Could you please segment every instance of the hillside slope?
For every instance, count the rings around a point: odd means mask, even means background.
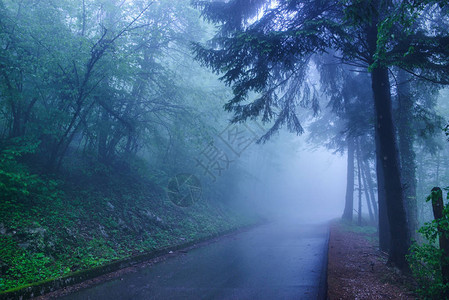
[[[99,174],[46,187],[47,192],[53,197],[31,197],[26,201],[15,201],[13,197],[0,202],[0,291],[4,291],[40,281],[64,276],[73,272],[88,269],[143,253],[195,240],[247,224],[252,221],[232,212],[219,203],[202,199],[190,207],[179,207],[167,199],[165,191],[147,179],[129,176]]]

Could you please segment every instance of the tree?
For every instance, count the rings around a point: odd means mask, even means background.
[[[440,87],[413,76],[401,69],[396,72],[396,91],[395,114],[397,122],[397,130],[400,154],[402,178],[406,199],[406,206],[409,222],[410,231],[412,237],[416,237],[416,232],[418,228],[417,189],[416,169],[417,169],[415,147],[417,143],[431,145],[442,125],[438,112],[435,108],[436,100],[436,96]]]
[[[416,169],[415,162],[415,155],[413,147],[414,137],[412,125],[413,111],[413,100],[410,89],[410,77],[404,70],[398,70],[398,81],[399,81],[397,93],[398,107],[398,138],[401,163],[402,179],[404,190],[409,223],[409,230],[413,238],[418,227],[417,222],[416,186],[416,177],[415,173]]]
[[[2,39],[6,44],[0,59],[2,91],[8,100],[6,110],[12,112],[9,117],[11,125],[9,137],[29,137],[41,140],[41,154],[45,156],[47,170],[54,171],[58,169],[69,147],[81,131],[98,103],[98,87],[111,73],[109,65],[116,42],[131,30],[144,11],[148,9],[151,3],[133,15],[134,19],[126,22],[120,22],[121,28],[108,30],[106,23],[95,26],[87,26],[89,19],[85,5],[95,7],[95,1],[82,3],[82,17],[78,18],[76,5],[72,6],[70,2],[62,1],[56,6],[51,1],[25,2],[4,1],[2,13],[6,16],[2,25]],[[102,10],[104,16],[112,11]],[[77,19],[81,28],[77,29]]]
[[[388,66],[393,64],[407,66],[419,60],[429,62],[429,48],[436,49],[445,41],[445,37],[419,39],[415,36],[402,34],[397,47],[385,47],[384,38],[386,32],[393,28],[399,34],[406,23],[408,29],[419,26],[411,16],[409,24],[394,17],[397,11],[402,9],[402,5],[395,2],[377,0],[373,1],[249,1],[234,0],[227,2],[196,1],[197,6],[201,8],[205,18],[219,25],[219,30],[213,41],[215,47],[205,47],[196,43],[194,50],[198,59],[218,73],[222,73],[222,80],[233,87],[234,96],[224,108],[234,112],[234,122],[244,121],[249,118],[261,117],[263,121],[274,120],[274,125],[267,133],[266,138],[283,125],[287,125],[288,129],[301,133],[303,130],[295,112],[298,103],[303,106],[314,106],[315,100],[310,95],[306,86],[307,67],[311,56],[333,49],[338,52],[341,61],[370,71],[376,118],[376,149],[378,165],[381,170],[377,172],[378,180],[383,182],[391,236],[390,242],[389,261],[403,269],[407,269],[406,255],[410,244],[410,240],[404,204],[404,194],[401,184],[400,165],[391,105],[392,101]],[[403,48],[405,42],[414,43],[415,55],[398,55]],[[249,101],[249,91],[256,92],[259,96]],[[419,68],[427,69],[431,64],[420,63]],[[279,112],[273,111],[273,107],[277,107]]]
[[[355,140],[362,136],[368,139],[373,139],[372,131],[374,130],[373,118],[374,118],[373,106],[365,103],[372,101],[372,95],[369,88],[369,77],[364,73],[355,72],[347,66],[340,64],[335,60],[334,55],[330,54],[313,59],[316,65],[320,76],[321,89],[327,97],[329,101],[325,107],[331,110],[332,114],[325,113],[316,121],[311,124],[309,128],[313,134],[309,140],[317,144],[324,142],[327,148],[338,152],[342,152],[347,148],[347,181],[345,203],[345,207],[342,218],[347,221],[352,222],[353,218],[354,186],[354,181],[355,167],[354,169]],[[367,145],[369,147],[364,147],[363,160],[369,160],[370,151],[374,148]],[[342,123],[337,126],[330,126],[324,122],[335,124]]]
[[[192,109],[198,94],[212,92],[195,81],[195,75],[185,79],[180,70],[198,70],[198,76],[205,76],[189,51],[190,40],[199,40],[204,32],[198,19],[199,12],[190,7],[188,1],[109,1],[87,0],[75,2],[71,1],[6,1],[0,1],[0,43],[6,47],[0,47],[0,140],[5,140],[20,137],[33,143],[39,141],[34,166],[44,172],[59,172],[64,161],[70,155],[80,157],[109,166],[118,163],[123,164],[143,149],[152,153],[157,161],[167,160],[174,148],[180,154],[189,153],[184,146],[177,147],[175,140],[183,140],[183,135],[202,136],[190,133],[209,121],[201,117]],[[189,128],[179,126],[181,122],[191,124]],[[182,155],[172,155],[182,161]]]
[[[347,148],[347,182],[345,200],[345,206],[342,218],[349,222],[353,222],[353,216],[354,194],[354,155],[355,151],[354,138],[352,137],[348,137]]]

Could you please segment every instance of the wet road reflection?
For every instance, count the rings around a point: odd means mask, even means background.
[[[326,224],[307,225],[294,222],[279,222],[263,225],[219,240],[204,247],[198,248],[147,268],[140,269],[136,272],[128,274],[119,279],[111,281],[74,293],[62,299],[324,299],[325,269],[326,265],[328,228]]]

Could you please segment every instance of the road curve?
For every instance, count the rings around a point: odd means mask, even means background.
[[[103,283],[67,296],[61,299],[134,299],[325,299],[325,285],[327,258],[328,224],[310,225],[284,221],[259,226],[235,235],[228,236],[206,246],[194,249],[185,254],[179,255],[157,264],[125,275],[121,278]]]

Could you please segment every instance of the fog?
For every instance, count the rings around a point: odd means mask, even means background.
[[[340,218],[349,224],[378,228],[379,248],[390,253],[390,262],[401,268],[407,267],[406,254],[423,223],[434,219],[431,204],[425,200],[433,186],[446,187],[449,182],[449,86],[448,10],[431,2],[403,7],[400,1],[331,1],[323,6],[321,1],[140,0],[26,1],[0,0],[0,244],[6,246],[0,250],[0,291],[14,290],[157,250],[197,241],[252,225],[288,219],[325,228],[328,220]]]
[[[272,220],[289,218],[307,223],[316,222],[323,222],[341,216],[343,211],[346,182],[346,157],[332,152],[321,147],[314,149],[306,141],[308,135],[298,136],[283,131],[266,143],[253,145],[241,158],[239,167],[251,174],[246,180],[239,184],[239,188],[236,199],[247,203],[238,203],[237,209],[253,210],[262,217]]]

